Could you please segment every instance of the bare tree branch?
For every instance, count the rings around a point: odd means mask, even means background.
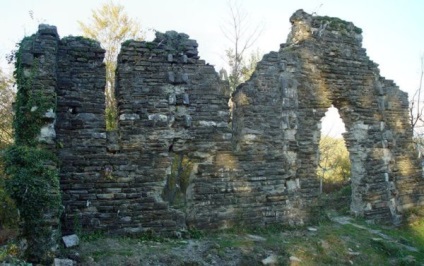
[[[423,126],[418,124],[424,122],[424,106],[422,106],[422,89],[424,74],[424,54],[421,58],[421,69],[418,87],[413,96],[410,102],[409,112],[410,114],[410,124],[414,131],[415,137],[419,137],[422,133],[423,132],[418,132],[417,129],[422,127]]]
[[[229,19],[225,21],[225,25],[221,26],[221,30],[225,38],[230,42],[231,46],[226,51],[226,59],[230,68],[230,72],[229,79],[231,90],[233,90],[241,83],[248,79],[250,76],[247,77],[244,73],[248,73],[250,74],[254,71],[245,71],[249,64],[245,60],[245,56],[247,52],[256,42],[262,33],[264,26],[260,23],[254,28],[251,27],[248,14],[243,10],[241,4],[236,0],[230,0],[227,2],[229,14]],[[255,69],[257,60],[253,66]]]

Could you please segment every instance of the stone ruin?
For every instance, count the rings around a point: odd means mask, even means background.
[[[118,130],[105,131],[105,78],[104,51],[97,42],[80,37],[59,38],[55,26],[40,25],[38,33],[25,40],[21,46],[22,64],[29,71],[37,60],[37,71],[34,77],[34,89],[56,98],[56,108],[42,129],[39,138],[47,148],[55,152],[60,160],[60,175],[64,209],[61,228],[71,231],[79,224],[86,228],[107,230],[117,233],[135,233],[147,231],[170,232],[192,227],[202,229],[230,227],[239,224],[262,226],[273,224],[301,225],[313,219],[318,207],[319,183],[316,175],[321,119],[331,105],[337,107],[348,131],[343,135],[351,158],[352,212],[369,220],[399,222],[405,209],[424,204],[424,181],[412,140],[412,129],[408,122],[408,97],[393,82],[380,76],[377,65],[368,58],[362,43],[361,29],[337,18],[313,16],[298,9],[291,18],[292,28],[286,43],[282,44],[279,51],[266,54],[250,79],[230,95],[228,81],[220,79],[213,66],[200,59],[197,42],[185,34],[173,32],[158,33],[152,42],[130,40],[123,43],[118,59],[116,74],[116,96],[119,113]]]

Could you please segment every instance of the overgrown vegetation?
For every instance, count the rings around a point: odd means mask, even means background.
[[[15,68],[14,75],[17,85],[17,90],[15,106],[14,108],[15,114],[13,122],[14,136],[14,141],[15,145],[25,145],[33,147],[38,144],[37,136],[39,135],[41,128],[45,123],[45,119],[44,116],[49,109],[55,110],[56,97],[43,97],[41,91],[35,91],[33,87],[34,78],[38,70],[38,60],[34,60],[33,64],[29,71],[22,66],[21,60],[21,55],[20,51],[17,51],[15,57]],[[30,37],[27,37],[22,40],[21,45],[26,42],[30,42]]]
[[[10,261],[15,265],[19,265],[20,249],[17,244],[10,239],[15,239],[18,232],[19,218],[18,211],[14,201],[6,191],[6,178],[4,160],[4,155],[6,151],[13,143],[13,131],[12,127],[13,121],[13,109],[12,104],[15,98],[15,92],[13,86],[14,80],[12,74],[6,73],[0,69],[0,262],[6,260]]]
[[[360,34],[362,33],[362,29],[353,25],[351,22],[347,22],[339,18],[335,17],[321,16],[319,16],[315,18],[322,23],[321,24],[321,25],[325,25],[326,24],[328,29],[339,31],[343,33],[344,34],[348,34],[347,31],[352,29],[356,34]]]
[[[14,144],[7,148],[3,157],[5,172],[5,186],[7,194],[13,199],[19,211],[19,217],[22,222],[22,236],[27,242],[28,246],[25,251],[25,258],[30,261],[49,263],[54,256],[52,246],[56,241],[58,235],[54,235],[54,227],[58,220],[61,203],[58,174],[56,165],[57,161],[56,156],[51,152],[42,148],[37,138],[41,128],[45,123],[44,115],[49,110],[55,110],[55,96],[45,96],[34,91],[33,78],[37,75],[38,65],[36,59],[29,71],[21,64],[21,49],[16,52],[15,59],[15,70],[14,74],[17,84],[17,94],[15,106],[14,129]],[[25,38],[21,43],[21,47],[31,42],[30,38]]]
[[[228,77],[230,88],[231,91],[235,91],[238,85],[249,80],[255,70],[258,63],[261,60],[262,56],[261,52],[258,50],[251,52],[247,59],[242,55],[236,56],[235,52],[232,48],[226,49],[227,62],[230,68],[230,74]]]
[[[6,147],[12,143],[13,139],[12,125],[13,119],[13,115],[12,104],[15,98],[15,93],[13,89],[13,85],[14,81],[12,76],[5,73],[0,69],[0,118],[1,116],[0,123],[0,149],[2,150]]]
[[[10,197],[14,199],[19,210],[20,216],[22,220],[22,236],[28,240],[28,248],[25,256],[32,261],[47,261],[55,254],[50,254],[51,228],[50,223],[59,217],[61,198],[59,191],[59,183],[57,170],[54,164],[49,164],[55,160],[51,153],[38,148],[19,145],[15,145],[8,149],[5,158],[6,175],[10,177],[6,179],[6,188]]]
[[[15,93],[13,89],[13,78],[0,69],[0,145],[0,230],[7,228],[16,228],[18,223],[18,213],[14,202],[5,191],[5,182],[4,163],[2,158],[6,149],[13,143],[13,132],[12,127],[13,115],[12,104],[15,97]]]

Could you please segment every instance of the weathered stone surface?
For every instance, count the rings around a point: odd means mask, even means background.
[[[298,258],[294,256],[290,256],[289,260],[291,261],[289,262],[296,263],[302,262],[301,259]]]
[[[279,50],[265,55],[249,81],[239,86],[232,96],[229,104],[229,86],[224,71],[219,76],[213,67],[200,60],[196,42],[186,34],[174,32],[158,33],[152,42],[127,41],[123,44],[117,61],[116,96],[119,111],[117,131],[106,133],[104,114],[105,67],[103,63],[104,51],[97,42],[79,37],[67,37],[60,40],[50,27],[43,26],[33,39],[29,38],[24,61],[29,68],[36,57],[44,56],[46,60],[34,90],[57,95],[57,109],[46,117],[46,127],[41,135],[48,137],[45,145],[57,152],[61,164],[60,173],[64,207],[64,231],[71,231],[77,226],[128,234],[151,230],[159,232],[177,231],[189,226],[200,228],[222,228],[241,223],[260,226],[278,223],[301,225],[309,220],[319,192],[319,185],[316,175],[321,119],[332,104],[338,108],[348,132],[344,134],[352,163],[352,211],[369,219],[398,222],[405,209],[424,204],[424,183],[411,141],[412,131],[408,123],[408,102],[406,93],[400,91],[394,83],[381,77],[376,64],[370,61],[361,45],[361,31],[351,23],[335,18],[312,16],[300,10],[290,18],[293,26],[287,41]],[[50,130],[52,124],[56,135]]]
[[[273,254],[274,255],[271,255],[261,261],[262,265],[277,265],[278,261],[278,256],[277,256]]]
[[[27,106],[31,106],[30,110],[20,109],[19,111],[15,110],[15,115],[22,120],[22,117],[28,115],[24,112],[35,112],[44,106],[55,106],[56,102],[56,93],[57,81],[56,77],[57,69],[56,55],[58,51],[58,44],[59,40],[56,27],[47,25],[40,25],[37,33],[29,37],[22,40],[19,47],[19,54],[22,54],[21,60],[21,65],[24,76],[30,79],[25,79],[24,84],[18,84],[18,90],[27,87],[32,89],[27,93],[23,93],[26,100],[32,102],[26,102]],[[56,204],[48,204],[42,210],[44,219],[43,223],[39,222],[33,224],[38,227],[36,231],[41,231],[42,233],[28,235],[28,230],[26,230],[26,239],[29,247],[26,251],[26,255],[36,261],[53,262],[53,256],[57,249],[57,240],[60,234],[60,217],[57,216],[58,210],[51,207]],[[39,142],[39,148],[55,150],[57,134],[55,128],[56,116],[54,108],[47,110],[41,117],[41,130],[36,138]],[[49,160],[44,160],[43,165],[54,173],[57,169],[58,165],[54,162]],[[53,187],[48,188],[44,188],[53,195],[58,195],[59,191]],[[22,141],[16,141],[16,145],[22,145]],[[40,103],[37,99],[41,98],[44,102]],[[29,116],[34,118],[39,116]]]
[[[404,208],[408,208],[415,204],[423,205],[422,192],[424,185],[411,140],[412,134],[407,112],[408,102],[407,95],[398,89],[394,83],[381,77],[376,64],[370,61],[361,45],[361,30],[350,23],[336,18],[312,16],[299,9],[290,19],[293,26],[286,44],[281,45],[280,51],[267,54],[259,64],[251,79],[240,86],[233,95],[234,106],[233,117],[233,124],[236,148],[244,154],[257,153],[260,145],[267,151],[277,150],[282,152],[284,162],[274,166],[283,170],[286,188],[299,196],[305,206],[313,206],[317,182],[316,176],[317,154],[320,130],[320,120],[331,105],[337,107],[346,126],[347,132],[344,136],[351,160],[352,202],[351,208],[352,212],[370,219],[397,223]],[[267,128],[267,133],[253,138],[245,130],[254,128]],[[267,163],[272,163],[274,159],[268,159]],[[253,167],[250,172],[259,171]]]
[[[79,239],[77,235],[73,234],[74,235],[63,236],[62,239],[64,243],[66,248],[74,247],[79,245]]]
[[[121,138],[121,153],[127,154],[127,164],[136,166],[135,171],[116,173],[117,178],[132,175],[135,180],[131,186],[134,192],[140,191],[143,196],[138,200],[144,207],[143,200],[153,206],[144,212],[137,203],[136,209],[140,209],[140,214],[128,213],[132,223],[142,224],[146,227],[165,227],[168,231],[186,227],[186,210],[189,204],[193,204],[195,171],[206,159],[195,157],[195,153],[205,153],[207,158],[212,157],[217,150],[229,150],[231,146],[230,139],[226,139],[222,136],[231,132],[228,122],[230,113],[218,117],[218,111],[226,110],[228,99],[222,92],[228,89],[228,83],[220,80],[212,67],[197,58],[197,43],[189,39],[188,35],[174,32],[157,33],[154,42],[128,42],[122,48],[118,59],[117,78],[117,98],[121,116],[134,113],[139,114],[140,118],[129,123],[123,120],[118,121]],[[205,130],[202,121],[207,120],[214,125],[224,122],[226,127]],[[155,206],[163,206],[163,219],[158,221]],[[154,49],[139,51],[138,46],[154,47]],[[145,71],[136,70],[145,66]]]

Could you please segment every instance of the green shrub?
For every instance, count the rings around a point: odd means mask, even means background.
[[[45,115],[48,110],[56,110],[56,95],[45,93],[44,88],[35,86],[34,81],[39,73],[39,62],[36,58],[30,67],[25,68],[21,62],[22,49],[27,50],[32,44],[31,37],[27,37],[20,43],[20,48],[14,56],[16,60],[14,76],[17,83],[16,101],[14,107],[15,114],[13,123],[14,131],[14,144],[5,150],[3,158],[5,176],[4,181],[5,192],[15,203],[20,215],[22,237],[27,240],[28,247],[25,252],[25,258],[30,261],[50,264],[54,257],[54,250],[57,245],[61,200],[57,163],[57,159],[54,153],[44,148],[38,140],[40,129],[47,123]]]
[[[4,177],[2,175],[0,178],[0,230],[2,227],[9,228],[16,228],[18,225],[19,218],[18,217],[18,212],[17,210],[14,202],[5,191]]]
[[[6,176],[4,172],[4,149],[1,149],[0,156],[0,230],[3,228],[17,228],[19,221],[18,212],[14,201],[10,197],[7,192],[5,188],[5,182]]]
[[[61,198],[59,191],[59,182],[57,169],[55,165],[55,157],[49,152],[35,147],[21,146],[14,145],[6,151],[5,162],[5,170],[8,177],[5,181],[7,194],[15,201],[16,205],[20,212],[20,216],[23,222],[22,229],[22,233],[28,242],[28,247],[26,255],[28,259],[38,261],[47,261],[54,255],[50,253],[51,241],[55,241],[54,236],[52,240],[52,228],[60,214]]]

